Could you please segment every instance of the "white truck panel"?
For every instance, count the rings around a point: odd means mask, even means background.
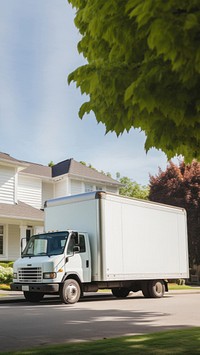
[[[188,277],[187,233],[186,228],[186,221],[185,210],[169,206],[142,201],[110,196],[107,195],[104,205],[105,224],[104,243],[104,251],[106,256],[104,262],[104,277],[108,280],[138,279],[167,278],[181,278]]]
[[[100,276],[100,271],[99,234],[99,220],[98,201],[93,196],[88,199],[81,199],[82,195],[73,196],[64,198],[60,198],[47,202],[47,208],[45,208],[45,231],[68,230],[70,230],[88,233],[90,238],[90,242],[92,257],[92,280],[98,280]]]

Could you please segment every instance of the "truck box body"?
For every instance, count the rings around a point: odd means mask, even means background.
[[[45,231],[68,230],[80,231],[88,233],[91,249],[92,277],[92,281],[104,281],[158,279],[167,279],[188,278],[188,247],[187,236],[186,213],[184,209],[142,200],[128,198],[103,192],[93,192],[74,196],[70,196],[47,201],[45,208]]]
[[[145,297],[158,298],[163,297],[165,291],[168,291],[167,279],[188,278],[188,252],[186,214],[184,209],[120,196],[99,191],[45,201],[45,232],[31,237],[22,253],[22,257],[14,263],[13,283],[11,285],[12,290],[23,291],[26,299],[31,302],[39,302],[45,294],[59,294],[63,303],[76,303],[85,292],[95,291],[105,288],[111,289],[114,296],[120,298],[124,298],[131,292],[141,291]]]

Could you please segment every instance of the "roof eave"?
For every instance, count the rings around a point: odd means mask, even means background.
[[[0,158],[0,163],[2,163],[7,166],[17,167],[20,170],[22,170],[28,167],[31,164],[26,163],[22,163],[17,161],[13,161],[6,159]]]
[[[43,218],[39,218],[25,217],[21,216],[9,215],[5,215],[1,214],[1,219],[4,219],[2,218],[6,219],[21,220],[36,221],[40,222],[44,222],[44,219]]]
[[[78,179],[82,181],[94,181],[102,184],[118,186],[122,186],[122,184],[118,182],[112,181],[114,182],[110,181],[109,181],[93,177],[83,176],[77,174],[67,173],[69,174],[64,174],[66,175],[70,178],[74,178]]]

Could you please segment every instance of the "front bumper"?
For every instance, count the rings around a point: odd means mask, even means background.
[[[39,284],[41,283],[34,284],[27,284],[15,283],[11,283],[10,288],[11,286],[11,291],[23,291],[34,292],[51,293],[58,293],[59,291],[59,284],[54,283],[50,284]]]

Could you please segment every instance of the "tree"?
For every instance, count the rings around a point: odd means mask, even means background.
[[[150,177],[150,190],[149,199],[153,201],[164,203],[185,208],[187,212],[188,228],[189,249],[190,261],[190,266],[196,265],[200,265],[200,163],[194,161],[190,164],[186,164],[182,161],[178,166],[170,161],[165,172],[159,169],[158,175]]]
[[[125,186],[120,187],[119,192],[120,195],[142,199],[148,200],[149,191],[149,188],[146,186],[142,186],[134,181],[133,183],[130,178],[126,177],[123,177],[119,179],[120,183],[121,183]]]
[[[75,81],[81,92],[89,95],[89,101],[84,103],[81,107],[79,113],[81,119],[85,113],[93,111],[98,122],[102,122],[106,127],[106,132],[113,131],[118,135],[133,128],[139,128],[146,133],[145,148],[147,152],[152,146],[163,150],[169,159],[177,154],[182,154],[189,163],[193,158],[200,159],[200,100],[199,96],[200,78],[200,0],[185,1],[175,0],[162,1],[140,0],[67,0],[77,9],[75,23],[82,36],[77,49],[86,58],[88,63],[76,69],[68,78],[69,83]]]
[[[54,166],[54,162],[52,161],[51,160],[48,164],[49,167],[53,167]]]

